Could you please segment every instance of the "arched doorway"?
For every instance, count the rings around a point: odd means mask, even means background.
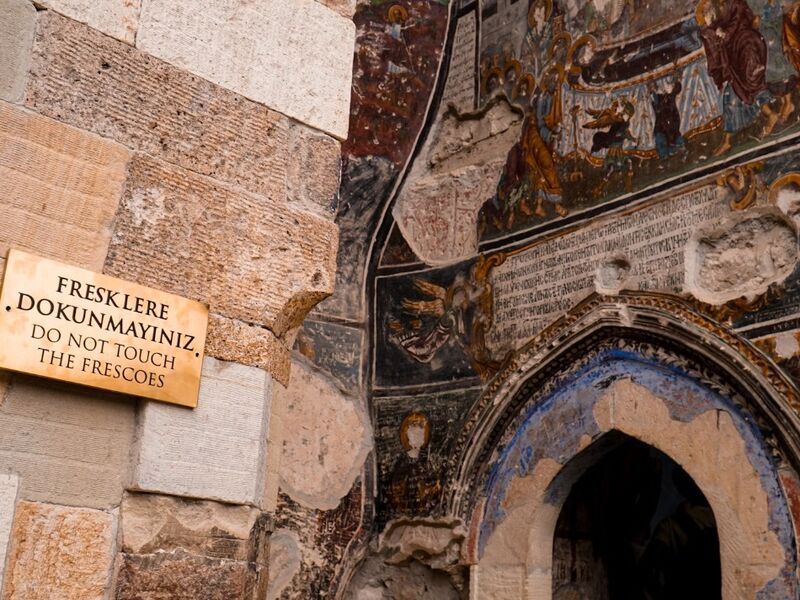
[[[466,552],[471,565],[470,597],[500,600],[553,599],[553,547],[557,521],[574,485],[615,437],[623,434],[658,449],[680,465],[703,492],[716,518],[720,549],[721,599],[732,600],[761,597],[794,598],[798,588],[795,520],[791,514],[800,458],[800,392],[754,347],[677,300],[659,294],[627,293],[611,298],[595,296],[586,300],[514,355],[473,406],[453,455],[454,475],[447,489],[448,510],[470,523]]]
[[[553,541],[553,599],[558,600],[662,600],[677,598],[685,600],[720,600],[721,594],[720,552],[716,521],[708,500],[686,471],[667,455],[653,447],[621,434],[612,434],[606,441],[606,451],[574,484],[558,518]]]

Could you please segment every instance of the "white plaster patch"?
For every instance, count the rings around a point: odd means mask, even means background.
[[[800,352],[800,345],[797,338],[793,332],[785,332],[775,335],[775,351],[781,358],[788,359],[793,357]]]
[[[478,215],[483,204],[495,193],[509,148],[519,138],[522,115],[512,109],[503,99],[477,118],[462,119],[451,113],[440,114],[435,125],[398,196],[393,212],[396,223],[414,253],[429,265],[446,265],[475,254],[478,247]]]
[[[130,44],[134,43],[137,29],[141,0],[41,0],[42,5],[68,17],[83,23],[108,35]]]
[[[9,540],[11,535],[19,482],[17,474],[2,474],[0,477],[0,588],[2,588],[3,579]]]
[[[204,361],[198,408],[192,410],[155,402],[146,403],[140,416],[138,453],[134,478],[134,487],[143,490],[243,504],[260,504],[263,492],[271,387],[271,377],[263,370],[234,363],[227,363],[206,357]]]
[[[355,31],[353,22],[313,0],[144,0],[136,43],[142,50],[341,139],[347,138]]]
[[[617,294],[624,288],[630,274],[631,266],[628,260],[623,256],[611,257],[600,264],[597,269],[595,279],[595,287],[597,292],[601,294]]]
[[[798,259],[797,231],[793,223],[774,208],[732,214],[729,218],[708,228],[700,228],[688,242],[685,252],[685,290],[704,303],[721,304],[743,296],[752,299],[766,292],[770,285],[784,280],[793,271]]]
[[[463,167],[442,175],[433,175],[418,179],[407,185],[403,190],[394,209],[393,215],[404,237],[414,252],[430,265],[445,265],[474,254],[478,247],[477,221],[480,210],[487,198],[495,192],[502,168],[502,161],[498,159],[484,165]]]
[[[775,201],[775,205],[786,215],[793,220],[796,226],[800,227],[800,190],[793,186],[779,189],[776,194]]]
[[[276,600],[284,589],[288,586],[294,576],[300,569],[302,558],[302,554],[298,537],[296,533],[289,530],[282,529],[274,532],[270,537],[269,574],[269,581],[267,593],[267,600]]]
[[[325,510],[334,509],[349,491],[361,470],[372,445],[372,432],[367,415],[355,402],[338,390],[330,380],[299,362],[293,362],[291,383],[285,391],[281,390],[281,402],[285,405],[283,417],[283,450],[280,471],[280,487],[295,500],[308,507]]]

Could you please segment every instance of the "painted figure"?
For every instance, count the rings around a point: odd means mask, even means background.
[[[556,70],[550,70],[545,77],[539,94],[532,100],[532,104],[523,122],[521,138],[510,150],[498,186],[498,196],[506,220],[505,227],[511,230],[518,210],[528,216],[534,213],[540,217],[546,217],[545,202],[551,205],[559,216],[565,216],[569,213],[562,203],[563,192],[553,156],[554,147],[560,131],[562,116],[560,81]],[[532,212],[529,202],[532,198],[537,202]]]
[[[680,131],[681,117],[677,102],[677,97],[682,92],[682,86],[680,80],[676,78],[668,81],[664,90],[659,91],[654,81],[649,86],[650,97],[655,117],[653,132],[655,144],[659,158],[664,159],[672,156],[685,147],[685,140]]]
[[[562,77],[559,67],[553,66],[544,73],[541,84],[539,97],[536,101],[536,124],[539,134],[538,138],[523,128],[523,148],[526,165],[532,178],[530,187],[536,199],[535,214],[540,217],[546,216],[543,202],[551,203],[556,213],[563,218],[568,212],[561,202],[563,193],[553,159],[556,143],[561,134],[563,117],[562,90]]]
[[[745,0],[722,0],[719,10],[714,10],[707,1],[703,0],[698,8],[698,21],[701,26],[700,32],[706,54],[709,73],[722,95],[722,105],[724,138],[714,152],[715,157],[732,149],[732,135],[751,125],[760,112],[767,118],[761,133],[762,137],[770,135],[781,117],[768,105],[773,98],[768,88],[766,76],[767,64],[767,45],[757,26],[758,20]]]
[[[631,161],[624,151],[624,145],[626,141],[637,142],[630,132],[630,120],[634,113],[635,107],[628,99],[617,99],[607,108],[599,110],[587,109],[587,113],[595,118],[582,126],[587,129],[606,129],[593,134],[591,151],[592,155],[606,148],[607,151],[603,164],[605,172],[603,178],[594,190],[594,196],[601,196],[616,173],[624,174],[627,192],[632,188],[633,166]]]
[[[481,255],[471,268],[467,277],[462,274],[457,275],[447,289],[432,282],[417,279],[413,282],[418,291],[425,295],[425,299],[404,298],[401,303],[404,310],[417,318],[407,326],[395,319],[389,323],[390,338],[418,362],[429,363],[443,346],[451,341],[461,346],[469,357],[473,369],[485,382],[499,370],[501,362],[493,359],[486,343],[486,336],[493,324],[493,291],[489,278],[492,268],[503,262],[504,256],[499,253],[488,257]],[[420,317],[426,318],[428,323],[424,325]]]
[[[540,77],[546,58],[546,53],[551,43],[552,33],[551,17],[553,10],[552,0],[535,0],[530,6],[527,19],[528,23],[528,30],[523,41],[520,51],[521,62],[531,69],[534,77]]]
[[[767,0],[759,21],[759,29],[767,45],[767,64],[766,77],[768,88],[773,95],[780,98],[779,117],[778,124],[785,122],[794,111],[795,107],[790,96],[797,86],[798,81],[796,69],[788,59],[783,47],[784,29],[786,20],[780,3],[776,0]]]
[[[431,465],[427,450],[429,446],[431,433],[429,421],[422,412],[412,412],[405,416],[399,429],[399,438],[404,451],[394,463],[389,479],[388,493],[390,506],[394,511],[404,514],[416,514],[430,509],[441,493],[440,477],[436,469]]]
[[[782,38],[782,44],[785,55],[794,68],[796,72],[800,72],[800,0],[793,3],[787,11],[783,21]]]

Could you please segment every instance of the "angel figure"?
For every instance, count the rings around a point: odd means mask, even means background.
[[[485,380],[492,376],[500,368],[500,362],[493,359],[486,343],[486,334],[493,324],[492,289],[489,279],[490,270],[505,259],[500,255],[486,257],[482,255],[470,269],[468,276],[459,273],[448,288],[420,279],[414,279],[414,286],[425,298],[405,298],[400,302],[404,311],[416,317],[406,325],[397,320],[389,322],[390,338],[401,347],[415,360],[422,363],[429,363],[443,346],[451,341],[461,347],[469,357],[472,365],[481,378]]]
[[[630,132],[630,120],[634,113],[634,106],[628,99],[616,99],[610,106],[604,109],[587,109],[588,113],[593,119],[583,124],[583,128],[603,131],[597,131],[592,137],[591,154],[607,149],[603,164],[605,172],[601,181],[594,189],[594,196],[601,196],[615,173],[624,173],[625,179],[626,191],[632,191],[633,163],[624,151],[623,147],[626,141],[637,142]]]
[[[414,279],[414,286],[418,292],[423,294],[428,298],[422,299],[416,299],[404,298],[401,303],[404,310],[418,317],[426,317],[435,319],[435,324],[431,327],[423,329],[423,322],[419,319],[411,320],[407,329],[398,321],[390,321],[391,338],[407,352],[418,362],[429,363],[434,357],[441,347],[445,345],[450,338],[454,324],[451,317],[451,310],[452,298],[448,298],[448,290],[442,286],[420,279]]]

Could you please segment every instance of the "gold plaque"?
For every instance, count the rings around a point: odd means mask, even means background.
[[[115,278],[10,249],[0,299],[0,368],[66,381],[196,408],[199,389],[208,317],[208,307],[198,302]]]

